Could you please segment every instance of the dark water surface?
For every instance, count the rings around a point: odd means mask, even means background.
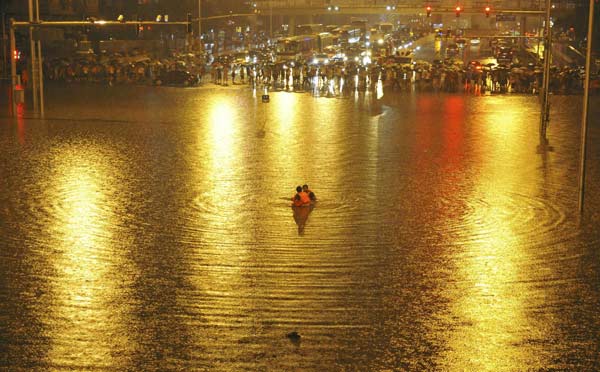
[[[581,103],[578,97],[555,97],[548,138],[553,151],[538,151],[539,103],[532,96],[386,95],[378,102],[371,95],[321,99],[298,93],[272,93],[268,105],[247,88],[48,87],[46,119],[0,120],[0,371],[444,371],[600,371],[599,157],[598,108],[591,115],[587,211],[580,220],[577,205]],[[307,182],[320,199],[300,233],[289,204],[296,185]],[[299,341],[285,336],[298,331]]]

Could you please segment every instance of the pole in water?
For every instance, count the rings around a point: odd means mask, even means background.
[[[546,132],[550,114],[549,91],[550,74],[551,52],[551,30],[550,25],[551,19],[550,15],[551,7],[551,0],[546,0],[545,36],[544,49],[544,58],[543,85],[541,93],[542,95],[542,109],[540,123],[540,137],[542,141],[546,141]]]
[[[595,0],[590,0],[589,11],[586,59],[585,72],[584,89],[582,115],[581,147],[580,152],[581,156],[580,165],[579,190],[579,212],[583,214],[584,206],[585,185],[586,151],[587,133],[588,111],[589,92],[591,60],[591,51],[593,43],[593,32],[594,10]]]

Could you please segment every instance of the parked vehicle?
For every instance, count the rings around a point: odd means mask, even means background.
[[[481,39],[477,37],[474,37],[470,39],[470,44],[473,45],[479,45],[481,43]]]
[[[162,74],[155,80],[155,84],[159,85],[182,86],[193,86],[198,84],[198,77],[192,74],[188,71],[182,70],[171,70],[173,71],[168,71]]]
[[[459,51],[458,45],[456,44],[451,44],[447,46],[446,51],[446,57],[454,57],[458,55]]]
[[[508,65],[512,63],[513,59],[513,55],[510,53],[501,53],[497,55],[496,59],[498,64],[501,65]]]
[[[321,53],[316,53],[318,54],[314,54],[312,58],[310,63],[316,65],[324,65],[329,63],[329,57],[327,54]]]

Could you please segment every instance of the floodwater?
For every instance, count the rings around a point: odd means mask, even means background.
[[[239,87],[168,88],[77,86],[48,86],[45,121],[26,113],[15,121],[0,118],[0,369],[14,371],[596,371],[600,369],[599,156],[598,104],[592,105],[585,214],[580,218],[577,212],[581,97],[554,97],[546,150],[538,149],[539,105],[536,96],[477,96],[422,94],[353,95],[342,98],[314,97],[307,93],[271,92],[270,103],[261,103],[261,92]],[[289,204],[296,185],[307,183],[320,199],[314,209],[294,214]]]

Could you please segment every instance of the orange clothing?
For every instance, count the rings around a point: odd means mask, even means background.
[[[314,193],[314,192],[311,191],[313,190],[307,189],[308,190],[304,191],[309,197],[310,200],[312,201],[316,201],[316,197]],[[312,197],[311,198],[311,193],[312,193]]]
[[[294,196],[292,199],[293,205],[296,206],[310,205],[310,199],[307,193],[306,193],[302,191],[298,193],[295,195],[299,195],[299,200]]]

